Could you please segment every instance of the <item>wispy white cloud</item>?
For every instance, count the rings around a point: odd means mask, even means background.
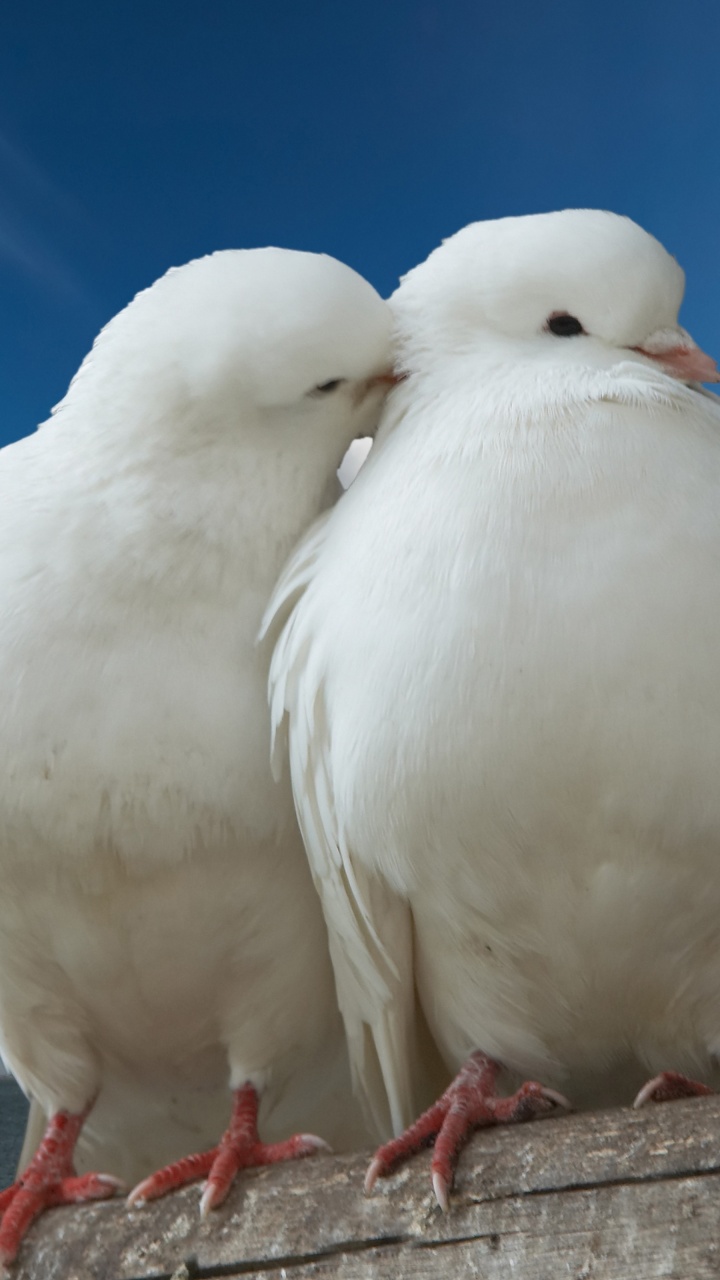
[[[31,279],[40,287],[59,297],[82,307],[95,307],[94,299],[47,229],[48,223],[88,225],[88,218],[81,206],[56,184],[29,155],[0,131],[0,263]]]
[[[22,185],[43,197],[57,209],[62,211],[66,216],[75,221],[87,222],[87,216],[79,203],[56,185],[27,152],[11,142],[5,133],[0,130],[0,164],[6,173],[15,177]]]

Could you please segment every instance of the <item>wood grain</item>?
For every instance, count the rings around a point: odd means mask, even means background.
[[[438,1276],[459,1280],[703,1280],[720,1277],[720,1097],[650,1106],[643,1111],[616,1110],[555,1118],[515,1128],[487,1130],[477,1134],[461,1159],[450,1214],[442,1215],[431,1196],[428,1153],[379,1186],[371,1198],[362,1197],[362,1179],[368,1155],[325,1157],[244,1173],[227,1202],[206,1224],[199,1221],[197,1188],[190,1188],[140,1210],[128,1211],[122,1201],[51,1211],[32,1228],[15,1271],[16,1280],[203,1280],[223,1276],[261,1277],[265,1280],[429,1280]]]

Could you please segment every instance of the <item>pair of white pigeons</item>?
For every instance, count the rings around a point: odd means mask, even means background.
[[[434,1135],[433,1185],[445,1208],[458,1151],[474,1126],[524,1119],[564,1105],[627,1101],[650,1074],[639,1101],[707,1092],[720,1046],[720,404],[699,385],[720,375],[677,322],[685,276],[661,245],[626,217],[575,210],[468,225],[405,277],[388,304],[351,269],[323,256],[272,249],[221,252],[171,271],[104,328],[50,422],[0,455],[0,747],[0,1049],[35,1104],[23,1177],[1,1194],[0,1261],[10,1263],[30,1222],[44,1207],[115,1194],[120,1179],[136,1182],[134,1204],[201,1178],[203,1213],[221,1203],[238,1169],[314,1152],[325,1140],[342,1149],[386,1139],[368,1171],[368,1186]],[[354,485],[332,506],[336,468],[352,439],[376,430],[376,444]]]

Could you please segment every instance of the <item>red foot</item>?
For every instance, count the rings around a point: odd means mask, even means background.
[[[109,1175],[90,1173],[80,1177],[75,1175],[72,1159],[77,1138],[87,1113],[73,1115],[61,1110],[51,1118],[39,1147],[23,1175],[12,1185],[0,1193],[0,1211],[2,1218],[0,1229],[0,1266],[5,1266],[16,1258],[20,1245],[34,1219],[46,1208],[85,1201],[109,1198],[124,1185],[118,1179]]]
[[[254,1087],[248,1083],[235,1090],[231,1121],[218,1146],[204,1153],[188,1156],[150,1176],[135,1187],[128,1198],[129,1205],[138,1205],[207,1176],[207,1182],[201,1198],[201,1216],[206,1217],[210,1210],[219,1206],[227,1196],[236,1174],[240,1169],[265,1165],[310,1155],[322,1150],[329,1151],[329,1146],[320,1138],[307,1134],[298,1134],[280,1143],[264,1144],[259,1140],[257,1128],[259,1097]]]
[[[698,1096],[706,1096],[715,1093],[710,1087],[700,1082],[691,1079],[678,1072],[666,1071],[661,1073],[646,1083],[636,1096],[633,1104],[634,1108],[640,1108],[650,1101],[663,1102]]]
[[[454,1169],[459,1153],[472,1132],[477,1128],[504,1123],[519,1123],[558,1109],[571,1110],[571,1105],[564,1096],[535,1082],[526,1082],[510,1097],[496,1097],[495,1083],[499,1065],[479,1051],[472,1054],[441,1098],[398,1138],[379,1148],[369,1167],[365,1181],[365,1192],[370,1193],[378,1178],[389,1175],[401,1161],[412,1155],[435,1139],[432,1173],[433,1188],[440,1207],[446,1212],[449,1207],[449,1191],[452,1185]]]

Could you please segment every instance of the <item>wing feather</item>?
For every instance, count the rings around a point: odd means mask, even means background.
[[[288,752],[297,816],[326,921],[339,1004],[345,1024],[355,1085],[381,1135],[402,1130],[416,1114],[413,1078],[415,1018],[411,915],[409,905],[389,888],[385,880],[364,866],[348,841],[335,802],[332,762],[332,728],[326,707],[323,652],[313,628],[313,576],[325,545],[329,515],[324,516],[310,529],[283,572],[265,614],[261,636],[279,634],[272,659],[269,682],[274,771],[277,775]]]

